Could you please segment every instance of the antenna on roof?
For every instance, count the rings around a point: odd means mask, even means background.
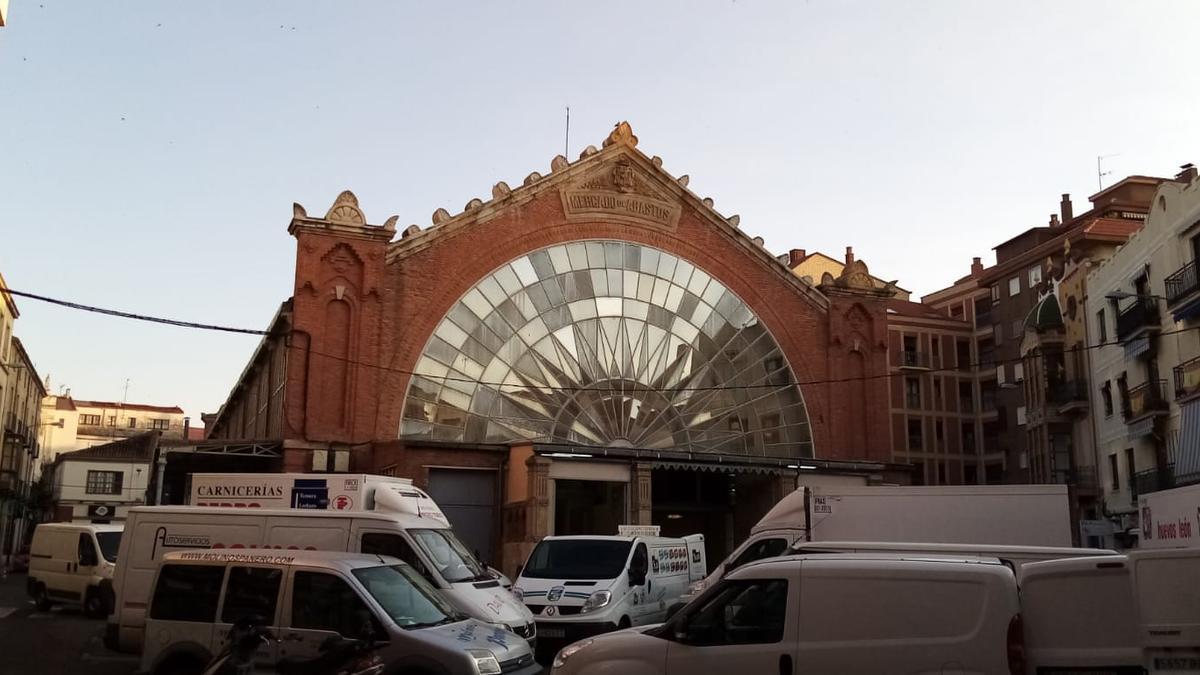
[[[1103,191],[1103,177],[1111,174],[1111,171],[1102,171],[1102,160],[1113,157],[1119,156],[1119,153],[1116,154],[1102,155],[1096,157],[1097,165],[1097,174],[1099,189]]]
[[[564,148],[564,155],[562,156],[569,158],[569,141],[570,119],[570,110],[569,106],[566,106],[566,124]]]

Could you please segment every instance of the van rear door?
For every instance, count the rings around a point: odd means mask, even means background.
[[[1145,648],[1145,666],[1150,673],[1200,673],[1200,582],[1200,548],[1135,551],[1129,555],[1133,576],[1141,643]]]

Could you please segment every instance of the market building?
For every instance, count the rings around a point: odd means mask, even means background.
[[[711,559],[719,559],[773,503],[802,482],[908,483],[910,467],[891,463],[887,302],[898,290],[877,280],[849,250],[839,272],[806,281],[739,228],[739,221],[688,189],[688,177],[667,174],[660,158],[644,155],[628,124],[620,123],[599,149],[589,146],[574,162],[555,156],[548,174],[530,173],[517,188],[498,182],[487,201],[473,198],[457,215],[438,208],[431,228],[408,227],[396,238],[398,217],[370,226],[353,193],[343,192],[322,218],[297,205],[288,231],[297,239],[295,285],[219,413],[205,417],[208,443],[224,439],[278,439],[281,469],[291,471],[366,471],[409,477],[426,487],[481,556],[510,572],[540,537],[555,533],[612,533],[620,523],[659,525],[665,535],[703,532]]]

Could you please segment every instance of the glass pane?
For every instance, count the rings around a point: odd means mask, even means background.
[[[468,291],[429,338],[409,389],[400,432],[406,436],[494,443],[535,437],[553,442],[607,445],[618,441],[645,448],[795,457],[812,455],[806,410],[783,353],[752,310],[722,283],[688,261],[643,245],[613,241],[588,241],[550,247],[512,261]],[[726,390],[693,391],[694,386],[732,387]],[[476,386],[481,380],[505,386]]]
[[[222,622],[231,624],[239,621],[256,617],[271,625],[275,624],[276,605],[282,577],[282,570],[273,568],[232,567],[230,571],[222,611]]]

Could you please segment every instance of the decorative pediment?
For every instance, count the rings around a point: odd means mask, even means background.
[[[560,189],[566,216],[573,220],[613,220],[672,230],[676,227],[682,208],[677,197],[658,186],[654,178],[646,174],[640,166],[623,155],[617,155],[613,160],[602,163]]]

